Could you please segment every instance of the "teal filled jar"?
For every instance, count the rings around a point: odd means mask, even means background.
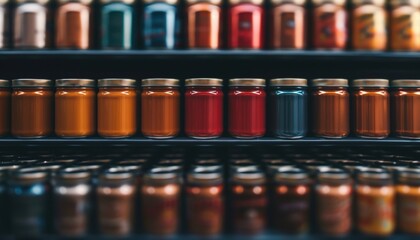
[[[101,0],[101,45],[102,49],[133,49],[133,38],[135,13],[133,3],[134,5],[135,0]]]

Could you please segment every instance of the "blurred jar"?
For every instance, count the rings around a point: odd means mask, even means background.
[[[187,9],[186,7],[187,15],[186,19],[187,43],[187,48],[194,49],[219,49],[221,46],[221,27],[222,11],[221,7],[222,3],[222,0],[187,0]]]
[[[228,47],[231,49],[259,49],[263,48],[264,42],[264,30],[265,12],[263,6],[263,0],[229,0],[228,19],[229,19],[228,28]]]
[[[157,0],[144,0],[144,19],[143,26],[144,44],[146,49],[174,49],[177,47],[179,30],[178,7],[178,0],[167,0],[163,1]]]
[[[11,31],[10,30],[10,1],[8,0],[4,0],[0,1],[0,49],[3,49],[11,47],[9,43]]]
[[[58,0],[59,4],[56,13],[56,23],[55,40],[56,48],[61,49],[86,49],[90,48],[92,39],[91,40],[92,31],[91,27],[92,23],[92,19],[91,6],[93,0]]]
[[[270,18],[271,20],[271,47],[277,49],[304,49],[306,46],[306,19],[305,0],[271,0],[272,9]]]
[[[96,130],[96,123],[95,125],[96,116],[95,112],[96,108],[96,99],[95,80],[89,79],[58,79],[56,82],[55,105],[55,134],[60,137],[73,138],[85,137],[93,135]]]
[[[391,25],[390,29],[391,41],[391,49],[395,51],[416,51],[420,50],[420,2],[413,0],[392,0],[391,2],[392,10],[391,8],[390,19]]]
[[[53,129],[52,113],[53,99],[52,81],[45,79],[15,79],[11,81],[13,89],[11,103],[12,101],[11,110],[11,134],[16,137],[25,138],[35,138],[48,136],[52,133]]]
[[[354,50],[363,50],[382,51],[386,50],[387,46],[387,13],[385,9],[385,0],[352,0],[353,7],[352,18],[352,36],[352,45]]]
[[[2,136],[6,135],[10,133],[10,117],[11,111],[10,113],[11,97],[10,82],[11,81],[7,80],[0,79],[0,117],[1,115],[0,122],[0,136]]]
[[[136,80],[132,79],[119,79],[110,78],[106,79],[102,79],[98,80],[98,87],[99,89],[97,99],[97,114],[98,134],[103,137],[112,138],[120,138],[129,137],[135,134],[137,129],[137,103]]]
[[[133,4],[135,3],[135,0],[101,0],[101,49],[115,49],[124,50],[134,48],[133,43],[135,32],[133,27],[135,20],[135,13]]]
[[[314,6],[315,4],[313,19],[314,28],[313,35],[313,46],[315,49],[338,50],[344,50],[346,47],[348,34],[347,26],[347,20],[348,18],[345,3],[346,5],[346,0],[313,0]]]
[[[396,207],[397,219],[398,230],[406,234],[411,234],[416,235],[420,234],[420,173],[419,169],[408,169],[410,170],[405,170],[399,173],[397,178],[396,195],[397,203]]]
[[[48,6],[49,0],[19,0],[14,10],[14,18],[13,25],[14,23],[13,34],[13,44],[14,48],[19,49],[43,49],[49,47],[49,43],[50,31],[48,18],[49,16]]]

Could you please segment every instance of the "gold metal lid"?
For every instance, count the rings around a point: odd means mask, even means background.
[[[379,6],[384,6],[386,2],[386,0],[352,0],[352,4],[355,5],[371,4]]]
[[[85,5],[89,5],[93,3],[93,0],[59,0],[57,1],[61,4],[63,4],[71,2],[80,3]]]
[[[99,79],[98,82],[98,87],[136,87],[136,80],[132,79],[114,78],[108,78],[104,79]]]
[[[415,7],[420,7],[420,1],[418,0],[390,0],[392,6],[395,7],[405,5],[407,5]]]
[[[266,81],[265,79],[255,78],[237,78],[233,79],[230,79],[229,82],[229,86],[252,86],[265,87],[266,83]]]
[[[412,87],[416,88],[420,88],[420,79],[399,79],[397,80],[393,80],[392,82],[392,86],[395,87],[408,87],[408,88]]]
[[[220,5],[222,4],[222,0],[186,0],[187,4],[193,4],[201,2],[214,4],[215,5]]]
[[[52,81],[48,79],[13,79],[12,82],[12,87],[35,87],[33,88],[42,87],[51,87],[52,85]]]
[[[129,5],[134,4],[136,0],[101,0],[99,1],[103,4],[114,3],[124,3]]]
[[[9,80],[1,79],[0,80],[0,88],[6,88],[10,87],[10,81]]]
[[[55,82],[56,87],[95,87],[95,80],[91,79],[57,79]]]
[[[323,5],[321,4],[331,3],[335,5],[341,6],[345,6],[346,0],[312,0],[313,4],[316,6]]]
[[[385,79],[355,79],[357,80],[353,80],[353,87],[389,87],[389,80]]]
[[[143,0],[145,4],[156,3],[161,2],[173,5],[176,5],[178,2],[178,0]]]
[[[151,87],[155,86],[156,87],[160,86],[173,87],[178,87],[179,85],[179,81],[178,79],[164,78],[147,78],[149,79],[145,79],[141,80],[141,83],[142,87]]]
[[[214,78],[191,78],[185,80],[185,86],[223,86],[223,81],[222,79]]]
[[[288,86],[303,87],[307,86],[307,79],[299,78],[277,78],[275,79],[271,79],[270,82],[270,86]]]
[[[318,79],[313,79],[312,82],[312,86],[317,87],[348,87],[348,81],[347,79],[337,78],[320,78]]]
[[[234,5],[241,3],[251,3],[257,5],[262,5],[264,2],[264,0],[229,0],[229,4]]]

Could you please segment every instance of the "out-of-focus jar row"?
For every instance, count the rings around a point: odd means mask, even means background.
[[[181,24],[185,29],[185,47],[192,49],[219,49],[224,47],[222,26],[227,25],[226,46],[230,49],[261,49],[265,47],[279,49],[305,49],[308,45],[315,49],[343,50],[349,47],[356,50],[384,51],[390,46],[391,50],[420,51],[420,5],[417,1],[391,0],[389,10],[385,0],[350,0],[351,9],[347,9],[347,0],[310,0],[313,7],[309,9],[305,0],[269,0],[270,9],[266,9],[264,0],[229,0],[225,14],[223,0],[185,0],[185,23],[180,24],[178,19],[180,11],[178,0],[145,0],[141,11],[142,21],[138,21],[135,0],[102,0],[98,10],[99,22],[100,42],[98,46],[103,49],[132,49],[137,47],[136,36],[141,36],[141,41],[146,49],[173,49],[180,46],[178,39]],[[17,49],[44,49],[53,46],[58,49],[88,49],[93,47],[93,0],[58,0],[57,7],[54,11],[55,30],[50,29],[51,24],[49,0],[18,0],[11,13],[6,0],[1,0],[0,5],[0,48],[10,48],[8,39],[11,32],[13,47]],[[13,16],[13,30],[9,31],[9,15]],[[141,22],[142,27],[139,29],[137,22]],[[54,34],[54,45],[50,43]],[[269,41],[265,41],[265,36],[269,36]],[[265,42],[269,42],[269,46],[265,46]]]
[[[353,89],[349,91],[348,79],[314,79],[309,92],[307,80],[298,78],[286,78],[270,79],[267,92],[265,80],[256,78],[229,79],[228,102],[227,106],[228,132],[231,136],[239,138],[255,138],[270,135],[277,137],[293,139],[307,136],[309,124],[314,135],[329,138],[343,138],[350,134],[350,118],[354,120],[353,133],[359,137],[385,139],[390,133],[392,120],[394,133],[399,137],[412,138],[420,138],[420,114],[416,109],[420,108],[420,80],[394,80],[392,90],[388,91],[389,81],[385,79],[361,79],[353,80]],[[0,79],[0,135],[6,135],[10,132],[14,137],[31,138],[50,136],[54,130],[57,136],[67,138],[78,138],[92,136],[96,134],[108,138],[123,138],[135,135],[139,127],[143,135],[150,138],[171,138],[180,134],[180,106],[181,98],[179,79],[158,78],[142,79],[140,93],[135,79],[114,79],[95,80],[89,79],[60,79],[55,82],[55,97],[52,81],[47,79],[20,79],[12,80],[12,92],[10,92],[9,81]],[[214,78],[194,78],[185,80],[185,113],[184,122],[186,135],[198,139],[206,139],[220,137],[224,130],[224,105],[223,80]],[[266,130],[266,91],[268,94],[268,132]],[[306,121],[311,110],[310,124]],[[353,99],[352,110],[349,102]]]

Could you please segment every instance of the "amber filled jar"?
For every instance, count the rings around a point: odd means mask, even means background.
[[[223,185],[223,177],[221,172],[201,172],[198,171],[189,173],[187,177],[186,197],[188,233],[196,235],[216,235],[221,234],[223,230],[224,208]]]
[[[398,174],[398,183],[396,187],[397,207],[397,225],[399,230],[404,233],[411,234],[420,234],[420,171],[417,169],[413,169],[409,170],[406,170]]]
[[[353,35],[352,40],[352,45],[355,50],[366,50],[381,51],[386,50],[387,44],[387,14],[385,8],[385,0],[352,0],[353,5],[352,32]]]
[[[10,84],[8,80],[6,80],[0,79],[0,117],[1,115],[0,122],[0,136],[1,136],[9,134],[10,130],[10,111],[11,97]]]
[[[353,81],[354,90],[352,94],[354,107],[353,111],[354,119],[354,131],[357,136],[367,138],[384,138],[388,136],[390,132],[390,99],[388,91],[389,81],[385,79],[358,79]]]
[[[89,79],[58,79],[56,82],[55,105],[55,132],[57,136],[71,138],[85,137],[93,135],[95,132],[96,93],[95,88],[95,80]]]
[[[44,137],[50,135],[53,129],[52,114],[53,98],[52,81],[47,79],[16,79],[12,81],[13,92],[12,90],[11,121],[11,134],[14,136],[24,138],[31,138]]]
[[[392,82],[393,90],[391,95],[392,99],[393,117],[394,131],[397,136],[404,138],[420,138],[420,111],[419,113],[420,105],[420,80],[394,80]]]
[[[350,131],[350,118],[349,114],[350,110],[350,95],[348,91],[348,79],[316,79],[312,81],[312,85],[314,88],[312,92],[313,126],[313,131],[316,136],[331,138],[342,138],[347,136]]]
[[[391,174],[384,172],[378,172],[366,171],[358,174],[357,178],[358,182],[356,189],[356,207],[357,205],[356,214],[357,216],[356,221],[358,229],[361,233],[370,235],[387,236],[393,233],[395,226],[394,212],[395,190]]]
[[[151,138],[155,138],[162,139],[174,137],[179,134],[180,124],[180,103],[179,80],[177,79],[151,78],[153,79],[142,79],[142,85],[141,102],[142,110],[141,129],[144,136]]]
[[[136,133],[137,125],[137,101],[136,80],[132,79],[115,79],[102,79],[98,80],[98,85],[99,89],[97,99],[97,114],[98,134],[103,137],[112,138],[122,138],[131,136]]]
[[[390,16],[391,20],[391,49],[397,51],[415,51],[420,50],[420,2],[413,0],[392,0],[391,2],[392,8]]]

